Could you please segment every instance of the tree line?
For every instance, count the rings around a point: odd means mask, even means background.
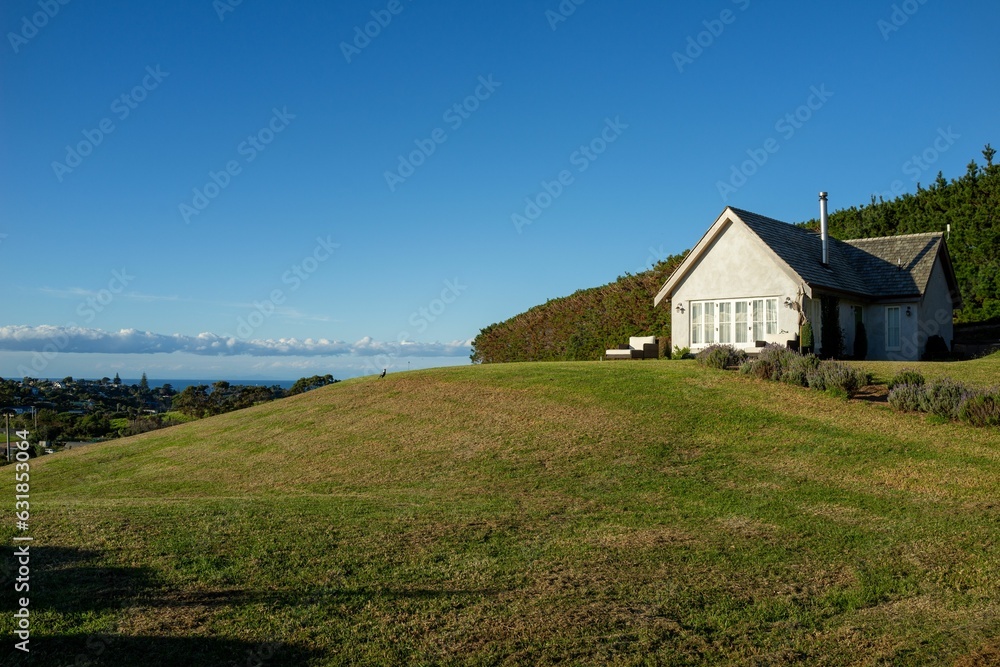
[[[186,388],[172,399],[172,409],[191,417],[199,418],[216,415],[253,406],[262,403],[302,393],[317,388],[338,382],[332,375],[321,376],[317,375],[298,379],[287,391],[276,384],[270,387],[251,385],[234,385],[224,381],[218,381],[210,385],[193,385]]]

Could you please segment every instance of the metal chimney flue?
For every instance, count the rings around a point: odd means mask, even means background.
[[[828,221],[827,192],[819,192],[820,214],[821,239],[822,247],[822,264],[827,267],[829,263]]]

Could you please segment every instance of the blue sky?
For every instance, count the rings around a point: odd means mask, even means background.
[[[464,3],[411,0],[277,3],[260,0],[187,0],[153,3],[11,0],[0,9],[4,41],[0,48],[0,258],[6,267],[0,328],[0,376],[95,377],[121,372],[122,377],[280,379],[325,372],[340,376],[468,362],[469,342],[481,328],[557,296],[605,283],[693,245],[727,203],[792,222],[816,216],[818,190],[829,190],[832,209],[866,203],[874,192],[912,192],[942,171],[955,178],[996,134],[999,6],[993,3],[885,2],[802,3],[725,0],[698,3],[558,1]]]

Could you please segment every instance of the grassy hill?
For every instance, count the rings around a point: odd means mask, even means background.
[[[32,665],[605,664],[880,664],[975,665],[1000,660],[999,436],[996,430],[930,422],[871,402],[839,400],[814,391],[752,380],[680,360],[606,363],[500,364],[413,372],[354,380],[254,408],[32,461]],[[1000,363],[998,356],[946,367],[955,378],[987,377]],[[9,592],[0,626],[8,638],[13,628]],[[9,639],[0,657],[18,665]],[[0,531],[7,546],[13,533],[7,522]]]

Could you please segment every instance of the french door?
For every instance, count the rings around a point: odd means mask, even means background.
[[[692,302],[690,311],[691,323],[691,347],[704,347],[715,343],[735,345],[737,347],[753,347],[757,341],[767,340],[778,334],[777,317],[777,298],[750,298],[752,299]]]

